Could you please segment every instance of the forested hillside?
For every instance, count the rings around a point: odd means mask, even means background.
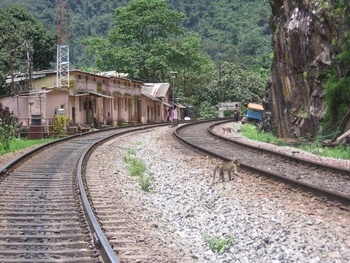
[[[190,33],[194,32],[199,33],[202,38],[203,50],[215,60],[235,62],[267,69],[271,66],[267,55],[271,52],[270,41],[270,35],[268,22],[271,11],[267,0],[198,0],[194,1],[180,0],[167,0],[169,8],[182,12],[187,16],[182,26]],[[91,66],[91,59],[85,54],[82,42],[85,38],[98,35],[102,36],[106,34],[113,24],[114,20],[114,9],[127,4],[129,0],[75,0],[69,1],[70,9],[70,24],[71,36],[70,41],[72,65],[79,68]],[[10,4],[22,4],[28,7],[35,16],[44,23],[47,29],[56,30],[57,0],[1,0],[0,8],[6,7]]]
[[[270,70],[272,55],[269,27],[270,6],[267,0],[200,0],[194,1],[176,0],[69,0],[70,16],[70,67],[87,71],[110,70],[129,73],[131,78],[147,82],[167,82],[171,80],[170,71],[177,71],[176,80],[176,96],[175,101],[196,107],[201,118],[214,117],[218,115],[217,103],[227,101],[240,101],[243,106],[250,102],[261,103]],[[56,45],[53,38],[56,31],[57,9],[57,1],[41,0],[1,0],[0,5],[0,53],[4,55],[0,57],[0,95],[17,93],[10,86],[5,84],[5,78],[17,71],[28,72],[30,62],[34,70],[50,69],[44,62],[55,68]],[[21,3],[25,8],[12,5]],[[26,69],[21,70],[21,65],[27,65]]]

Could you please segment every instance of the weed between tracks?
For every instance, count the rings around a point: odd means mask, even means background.
[[[127,164],[129,174],[132,176],[139,177],[139,184],[142,190],[148,192],[150,191],[150,188],[155,178],[151,175],[146,175],[146,167],[142,160],[137,158],[136,155],[136,150],[132,149],[129,149],[127,155],[123,157],[124,162]]]
[[[204,236],[205,241],[207,245],[208,245],[212,252],[219,254],[220,254],[224,252],[231,247],[231,246],[234,242],[234,239],[231,237],[225,238],[213,237],[209,237],[207,232]]]

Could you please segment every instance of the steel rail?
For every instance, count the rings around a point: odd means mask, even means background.
[[[247,148],[249,148],[270,154],[273,154],[277,156],[281,156],[284,158],[300,163],[314,166],[315,167],[329,170],[330,171],[342,174],[348,176],[350,176],[350,170],[341,167],[337,167],[308,160],[295,156],[291,156],[271,149],[267,149],[259,147],[252,145],[244,144],[246,143],[239,141],[231,139],[233,138],[228,138],[224,136],[222,136],[214,132],[213,129],[216,126],[221,125],[216,123],[212,125],[208,128],[208,132],[213,136],[222,140],[225,141],[243,146]]]
[[[325,189],[312,185],[308,183],[285,177],[264,169],[258,168],[252,166],[247,164],[241,163],[240,166],[244,169],[264,176],[271,179],[282,182],[294,188],[299,189],[307,193],[311,193],[316,196],[321,200],[331,202],[335,205],[339,206],[343,209],[350,210],[350,196],[345,195],[337,192]],[[198,122],[192,122],[194,123],[185,124],[181,126],[176,128],[173,134],[176,139],[188,147],[195,149],[197,151],[207,155],[227,161],[231,161],[227,157],[213,152],[191,142],[181,137],[180,132],[183,129],[185,129],[189,126],[198,124]],[[210,126],[207,131],[211,135],[220,139],[221,136],[219,136],[210,131],[212,127],[225,121],[216,121],[216,123],[211,125]],[[239,143],[243,146],[251,147],[243,143]],[[347,172],[342,169],[338,170],[342,173]],[[306,160],[298,160],[298,161],[306,163]],[[211,120],[201,122],[200,123],[213,121]],[[331,169],[338,169],[334,167],[329,167]],[[274,152],[275,155],[280,153]],[[258,148],[259,152],[262,148]],[[321,164],[317,164],[318,166]]]
[[[122,136],[129,133],[144,130],[151,129],[157,126],[163,126],[169,124],[159,124],[151,126],[149,125],[136,128],[135,127],[130,130],[124,131],[117,134],[113,134],[102,139],[92,144],[81,156],[79,160],[77,171],[78,183],[81,200],[86,216],[88,222],[93,234],[94,244],[99,251],[105,263],[118,263],[120,262],[113,249],[109,243],[107,238],[104,234],[98,221],[93,211],[86,193],[83,181],[82,174],[84,162],[89,158],[90,154],[98,145],[106,142],[116,137]]]
[[[106,133],[106,131],[113,130],[112,134],[107,134],[104,138],[100,139],[96,138],[96,141],[92,143],[88,148],[84,150],[77,163],[77,168],[78,192],[85,215],[87,221],[92,235],[94,246],[99,252],[104,262],[111,263],[118,263],[120,262],[103,232],[91,207],[84,185],[82,177],[82,172],[84,163],[90,154],[98,145],[116,137],[130,133],[150,129],[161,126],[170,125],[167,123],[159,123],[157,124],[153,124],[139,125],[127,127],[119,127],[81,134],[70,136],[44,144],[19,156],[1,168],[0,175],[4,175],[9,171],[31,156],[34,155],[40,151],[48,148],[60,143],[74,139],[81,136],[87,136],[98,133]],[[127,130],[116,133],[115,129],[120,129],[130,128]]]

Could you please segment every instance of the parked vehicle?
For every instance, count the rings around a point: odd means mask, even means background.
[[[262,117],[264,109],[262,105],[260,104],[252,103],[248,103],[247,112],[245,116],[243,116],[242,120],[242,124],[249,123],[255,124],[257,125],[262,121]]]

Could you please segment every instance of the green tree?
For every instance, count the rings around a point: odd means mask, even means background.
[[[200,116],[208,116],[207,110],[204,108],[209,108],[209,105],[216,107],[219,102],[227,102],[240,101],[243,108],[250,102],[261,103],[263,98],[266,82],[266,78],[264,74],[258,74],[242,68],[242,66],[230,63],[224,62],[218,66],[217,75],[211,82],[199,89],[193,97],[193,105],[197,107]],[[203,101],[207,102],[203,108]],[[210,112],[215,113],[212,109]]]
[[[40,22],[23,6],[12,5],[5,9],[0,9],[0,89],[0,94],[4,94],[6,92],[4,82],[5,77],[11,73],[11,66],[14,71],[27,71],[26,68],[29,62],[33,70],[37,70],[48,69],[55,58],[56,44],[55,46],[56,37],[55,33],[51,31],[46,31],[43,24]]]
[[[115,26],[109,32],[107,37],[101,37],[91,38],[87,40],[89,53],[94,57],[97,67],[102,70],[116,70],[120,72],[129,72],[132,78],[139,79],[146,82],[172,82],[170,78],[170,71],[176,71],[175,88],[176,101],[181,103],[192,104],[191,97],[211,80],[213,75],[214,65],[210,57],[202,51],[202,44],[199,35],[185,35],[180,24],[184,16],[180,13],[168,9],[165,1],[161,0],[154,0],[150,1],[140,0],[134,0],[126,7],[116,9],[116,17]]]
[[[169,74],[169,69],[174,48],[170,40],[181,36],[183,32],[180,25],[184,17],[182,13],[169,10],[165,0],[133,0],[125,7],[116,8],[115,19],[115,25],[109,32],[107,38],[93,38],[88,41],[88,51],[95,57],[98,68],[105,70],[114,69],[121,72],[129,72],[133,78],[148,81],[157,81],[164,80]]]

